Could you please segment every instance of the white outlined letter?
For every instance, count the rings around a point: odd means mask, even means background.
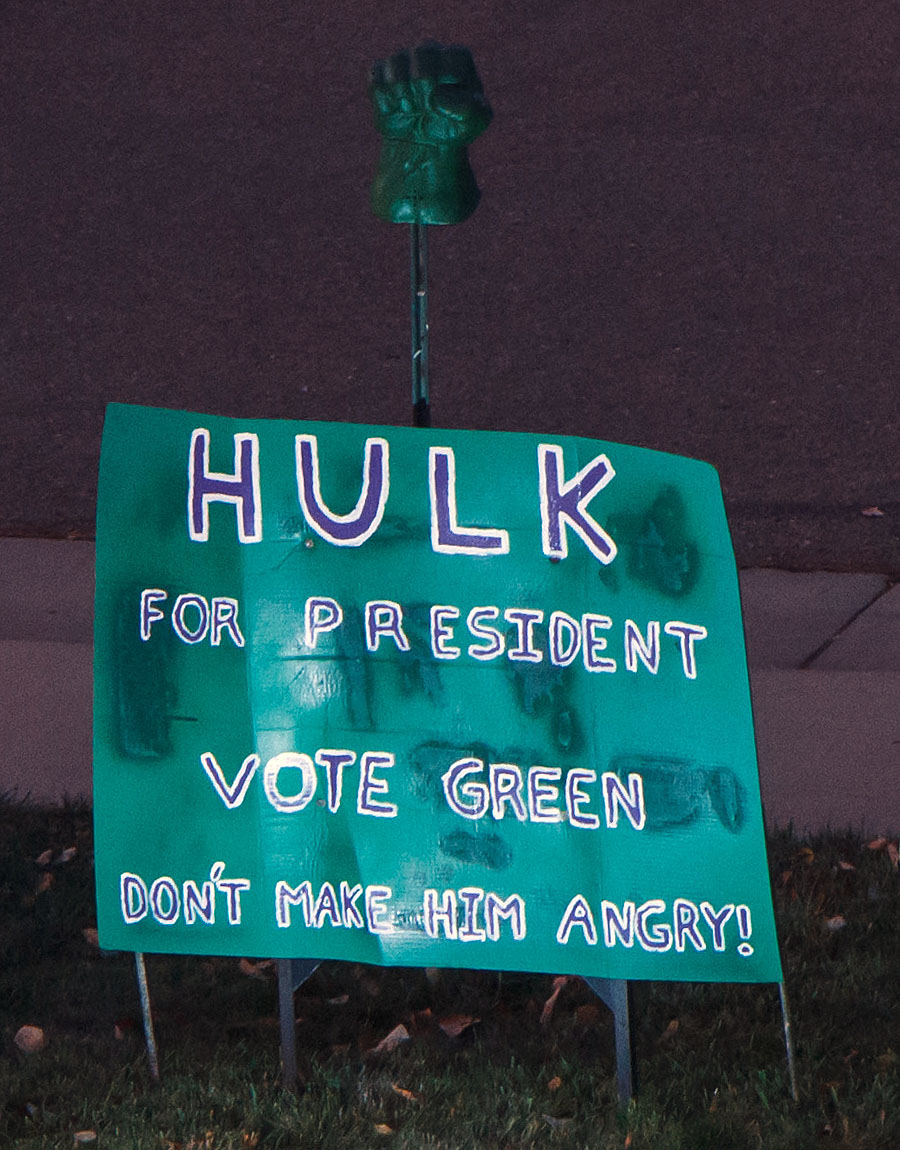
[[[531,821],[537,823],[556,823],[562,821],[562,813],[558,808],[544,805],[556,801],[559,795],[559,788],[556,784],[561,778],[562,773],[561,768],[551,768],[539,765],[530,767],[527,777],[528,807]]]
[[[311,597],[306,600],[304,611],[304,645],[312,649],[316,648],[319,634],[329,632],[340,626],[343,620],[343,613],[340,604],[334,599],[327,597]]]
[[[356,761],[356,754],[352,751],[337,749],[318,749],[315,754],[315,762],[326,769],[327,803],[329,812],[334,813],[338,810],[341,802],[344,767],[351,765]]]
[[[326,507],[321,494],[317,439],[315,435],[302,434],[295,437],[296,470],[299,500],[307,521],[320,537],[338,546],[355,547],[362,545],[377,529],[381,522],[389,492],[389,444],[385,439],[377,437],[366,438],[361,494],[354,509],[346,515],[336,514]]]
[[[250,783],[261,761],[258,755],[252,754],[245,758],[233,784],[229,787],[219,764],[211,751],[200,754],[200,762],[218,794],[228,809],[235,809],[243,803]]]
[[[153,623],[164,618],[164,613],[153,604],[167,600],[167,591],[155,588],[148,588],[141,591],[140,626],[141,641],[149,640]]]
[[[448,554],[462,554],[480,556],[491,554],[507,554],[509,550],[509,535],[507,531],[459,525],[457,512],[455,455],[452,448],[432,446],[429,450],[429,482],[431,502],[431,531],[432,549],[436,552]]]
[[[597,778],[596,770],[587,768],[572,768],[567,773],[565,786],[566,806],[570,825],[587,829],[597,829],[600,824],[599,816],[591,813],[586,813],[581,810],[582,805],[590,801],[589,797],[582,792],[580,788],[582,783],[588,784],[595,783]]]
[[[594,556],[604,565],[611,563],[617,554],[616,543],[589,514],[586,508],[591,499],[613,479],[615,472],[607,456],[602,453],[587,464],[569,481],[564,480],[563,448],[557,445],[539,444],[538,450],[540,500],[542,524],[542,546],[544,554],[552,558],[565,559],[568,553],[566,528],[571,527],[580,537]]]
[[[695,641],[705,639],[708,635],[708,631],[704,626],[691,624],[679,621],[670,621],[665,624],[665,633],[679,638],[684,673],[687,678],[693,680],[697,678],[697,672],[694,648]]]
[[[460,784],[460,780],[469,775],[484,772],[484,762],[476,758],[456,760],[442,777],[444,793],[449,807],[458,814],[470,820],[477,820],[485,816],[489,803],[489,793],[487,785],[483,782],[467,782]],[[470,801],[463,802],[461,796]]]
[[[628,671],[637,672],[638,658],[653,675],[658,673],[660,653],[660,623],[656,620],[649,621],[647,625],[647,635],[645,639],[636,623],[629,618],[625,620],[624,639],[625,663]]]
[[[390,600],[368,601],[365,608],[365,628],[367,649],[373,653],[378,650],[381,635],[391,636],[398,649],[403,652],[409,651],[410,644],[402,628],[403,613],[400,604]]]
[[[533,631],[535,624],[543,623],[544,613],[541,609],[517,608],[507,608],[504,612],[504,619],[508,622],[514,624],[517,630],[517,646],[508,648],[507,655],[511,661],[521,661],[537,663],[542,661],[544,654],[533,646]]]
[[[282,752],[269,759],[264,769],[263,781],[266,797],[271,805],[280,812],[289,813],[301,810],[307,806],[315,793],[317,785],[317,776],[312,759],[306,754],[294,752]],[[284,796],[278,788],[279,774],[283,769],[299,769],[302,774],[302,785],[300,791],[292,796]]]
[[[245,641],[239,627],[237,619],[239,607],[238,599],[222,596],[212,598],[210,642],[212,646],[219,646],[221,642],[222,632],[227,631],[236,647],[241,648],[245,647]]]
[[[596,634],[597,629],[608,630],[612,625],[612,619],[607,616],[585,613],[582,617],[582,624],[583,646],[582,652],[585,669],[590,672],[613,673],[617,670],[616,660],[606,656],[601,656],[596,653],[605,650],[607,646],[607,639],[603,636]]]
[[[550,616],[548,643],[551,663],[555,666],[565,667],[571,664],[577,656],[582,643],[581,632],[581,627],[578,621],[564,611],[554,611]]]
[[[367,751],[362,755],[360,777],[358,790],[357,809],[358,813],[385,818],[392,818],[397,816],[397,806],[392,803],[381,803],[370,798],[373,794],[383,795],[388,793],[388,783],[386,779],[375,777],[372,773],[376,766],[385,769],[393,767],[395,760],[394,754]]]
[[[429,888],[424,891],[423,909],[424,913],[424,923],[426,934],[433,939],[438,938],[438,927],[442,925],[445,937],[449,939],[456,939],[458,931],[457,926],[457,908],[455,892],[451,889],[445,890],[440,898],[436,889]]]
[[[591,909],[584,896],[579,894],[571,900],[564,914],[557,932],[557,941],[562,945],[567,945],[572,927],[580,927],[583,931],[585,942],[592,946],[597,944],[597,933]]]
[[[474,638],[486,640],[486,646],[469,645],[467,651],[470,657],[483,661],[491,660],[502,654],[505,649],[505,639],[502,633],[495,628],[486,625],[485,620],[496,620],[499,615],[499,610],[496,606],[487,605],[472,608],[467,617],[467,627]]]
[[[612,947],[619,941],[627,948],[633,947],[634,941],[635,903],[627,900],[623,905],[621,914],[615,904],[607,900],[601,900],[601,911],[605,947]]]
[[[206,542],[209,535],[209,503],[223,502],[235,505],[239,542],[245,543],[262,541],[262,519],[259,466],[259,438],[253,433],[234,434],[234,472],[230,474],[211,472],[209,466],[210,432],[204,428],[196,428],[192,434],[188,465],[189,486],[187,507],[189,538],[193,541]]]
[[[601,778],[605,809],[607,828],[614,828],[618,826],[618,814],[620,805],[635,830],[642,830],[646,822],[642,778],[638,773],[629,773],[627,790],[615,772],[604,772]]]
[[[435,658],[446,660],[453,660],[459,657],[461,649],[446,641],[453,638],[453,630],[445,624],[459,618],[460,613],[457,607],[441,604],[431,606],[430,613],[430,631],[432,652]]]
[[[642,948],[647,951],[664,952],[672,948],[672,932],[669,926],[662,924],[656,924],[648,925],[646,920],[651,915],[660,915],[665,913],[666,905],[664,901],[650,899],[637,908],[635,915],[635,931],[637,939]]]
[[[526,909],[524,899],[515,893],[503,899],[493,891],[487,891],[485,899],[485,907],[484,911],[487,937],[496,942],[500,936],[500,919],[510,920],[514,940],[519,941],[526,936]]]

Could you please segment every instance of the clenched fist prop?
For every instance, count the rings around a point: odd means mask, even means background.
[[[369,85],[377,129],[384,139],[371,197],[373,211],[379,218],[396,223],[449,224],[462,222],[473,213],[481,196],[465,150],[489,125],[492,115],[469,51],[464,47],[427,42],[411,51],[404,50],[374,64]]]

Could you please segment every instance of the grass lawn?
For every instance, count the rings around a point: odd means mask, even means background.
[[[161,1085],[152,1082],[143,1041],[133,955],[104,953],[96,946],[90,814],[87,810],[39,811],[9,803],[0,806],[0,1147],[112,1147],[194,1150],[258,1147],[500,1148],[561,1147],[739,1150],[758,1146],[796,1150],[827,1144],[871,1148],[900,1146],[900,977],[900,889],[894,845],[833,834],[804,841],[779,833],[768,840],[775,902],[796,1044],[800,1102],[790,1096],[777,986],[635,983],[640,1093],[625,1112],[617,1108],[611,1016],[579,979],[469,971],[432,972],[324,963],[295,997],[302,1093],[287,1093],[279,1082],[277,996],[274,966],[255,959],[147,956],[161,1064]]]

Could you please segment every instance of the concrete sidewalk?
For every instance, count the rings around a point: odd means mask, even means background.
[[[769,825],[793,824],[798,831],[850,827],[870,834],[900,831],[900,585],[874,574],[794,573],[757,569],[740,572],[764,805]],[[91,797],[91,699],[94,548],[91,543],[3,538],[0,542],[0,735],[5,750],[0,777],[0,792],[28,796],[36,803],[57,803],[66,798]]]

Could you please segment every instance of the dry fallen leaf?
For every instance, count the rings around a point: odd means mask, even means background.
[[[889,842],[886,849],[891,865],[895,867],[900,866],[900,850],[897,843]]]
[[[376,1132],[382,1135],[389,1135],[394,1133],[393,1128],[387,1124],[381,1123],[375,1124],[374,1128]]]
[[[52,887],[54,880],[53,874],[49,872],[43,872],[35,888],[35,894],[39,895],[44,893]]]
[[[74,1134],[74,1140],[75,1144],[89,1144],[97,1141],[97,1135],[95,1131],[91,1130],[82,1130]]]
[[[27,1054],[33,1054],[42,1050],[45,1045],[45,1038],[43,1030],[39,1027],[31,1025],[24,1025],[17,1032],[14,1038],[14,1043],[19,1050]]]
[[[884,517],[885,512],[876,506],[870,506],[865,508],[861,509],[861,515],[868,517]]]
[[[552,1092],[554,1092],[559,1089],[562,1085],[562,1079],[558,1076],[556,1076],[550,1080],[547,1085],[549,1090]]]
[[[872,840],[867,844],[868,849],[874,851],[882,850],[888,846],[888,840],[884,837],[879,837]]]
[[[346,1005],[349,1001],[349,994],[342,994],[327,1000],[328,1004],[333,1005]]]
[[[67,863],[77,856],[77,847],[73,846],[63,850],[60,854],[56,861],[56,865]]]
[[[98,929],[89,927],[82,930],[82,936],[87,944],[94,947],[99,947]]]
[[[466,1030],[473,1025],[480,1021],[480,1019],[472,1016],[464,1015],[452,1015],[443,1019],[439,1019],[437,1024],[442,1031],[450,1038],[457,1038]]]
[[[413,1092],[400,1086],[396,1083],[392,1083],[392,1088],[394,1092],[408,1101],[419,1103],[422,1099]]]
[[[848,872],[852,872],[856,870],[855,866],[851,863],[847,861],[841,860],[838,864],[839,869]]]
[[[846,927],[847,923],[844,917],[840,915],[834,915],[825,920],[825,926],[828,931],[834,933]]]
[[[35,860],[36,865],[44,867],[50,865],[53,857],[53,850],[49,848],[42,852]]]
[[[242,1146],[249,1148],[252,1150],[259,1145],[259,1140],[260,1136],[258,1132],[252,1131],[250,1132],[242,1132]]]
[[[571,980],[570,976],[558,976],[553,979],[552,985],[553,989],[551,995],[545,1002],[541,1012],[540,1021],[541,1026],[546,1026],[550,1021],[557,1001],[562,990]]]
[[[409,1040],[410,1036],[406,1027],[402,1024],[398,1024],[373,1048],[368,1053],[371,1055],[378,1055],[388,1053],[404,1042]]]
[[[274,960],[262,960],[258,962],[253,962],[243,957],[239,962],[239,968],[241,972],[249,977],[265,980],[269,971],[274,967]]]
[[[679,1028],[679,1020],[676,1018],[670,1020],[666,1028],[657,1041],[659,1043],[667,1042],[675,1036]]]

